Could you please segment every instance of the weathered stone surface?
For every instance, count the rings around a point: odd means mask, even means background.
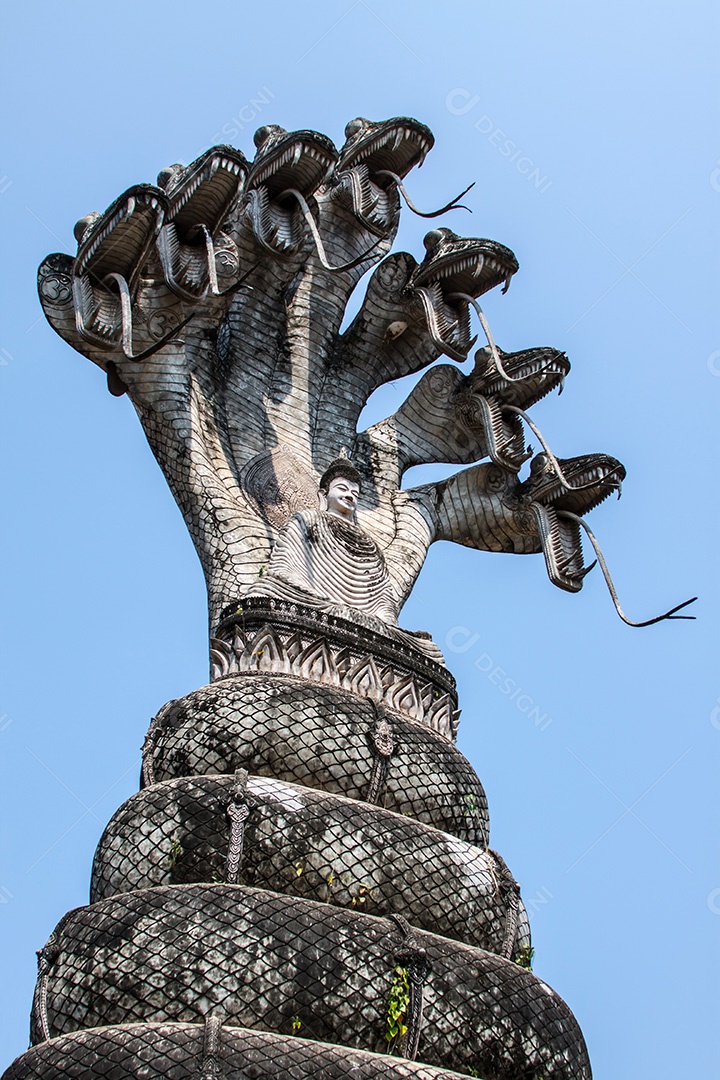
[[[101,839],[94,859],[90,902],[119,893],[154,886],[227,880],[231,829],[230,807],[244,809],[237,870],[239,883],[382,916],[396,911],[415,926],[511,957],[530,944],[529,927],[511,875],[493,854],[423,824],[377,807],[271,779],[238,775],[179,779],[154,785],[129,799],[112,818]]]
[[[309,1037],[376,1052],[384,1049],[387,1005],[395,968],[400,961],[421,974],[422,1016],[418,1060],[459,1071],[470,1065],[499,1078],[538,1074],[554,1080],[588,1080],[590,1073],[584,1041],[571,1012],[559,996],[530,972],[490,953],[420,931],[404,934],[393,919],[382,919],[245,887],[185,885],[150,889],[108,899],[66,915],[40,956],[40,973],[33,1011],[32,1042],[83,1028],[127,1022],[197,1021],[221,1008],[226,1024],[286,1033],[296,1016]]]
[[[444,664],[434,662],[409,641],[409,634],[377,633],[358,622],[279,599],[253,597],[244,598],[223,613],[216,637],[211,639],[212,680],[228,674],[265,671],[296,676],[309,681],[342,688],[382,703],[393,711],[406,714],[454,741],[459,719],[455,680]]]
[[[577,525],[557,516],[559,495],[582,487],[553,462],[555,491],[539,494],[518,484],[517,473],[527,453],[514,401],[529,406],[558,383],[569,367],[555,350],[527,350],[504,361],[489,334],[491,356],[481,349],[475,371],[456,382],[431,377],[397,414],[366,432],[357,432],[357,421],[374,388],[422,369],[442,355],[465,361],[473,342],[469,316],[478,296],[509,283],[519,266],[511,250],[494,240],[460,237],[445,227],[428,231],[421,263],[407,253],[388,254],[398,227],[402,180],[430,149],[433,136],[415,120],[402,117],[380,122],[352,121],[341,149],[320,133],[265,126],[257,133],[257,155],[251,164],[233,147],[213,147],[189,166],[162,170],[158,185],[136,184],[103,212],[88,215],[77,224],[77,256],[51,255],[39,269],[39,292],[46,315],[61,337],[107,372],[110,392],[129,395],[185,519],[205,572],[213,627],[220,610],[255,585],[284,523],[295,511],[317,511],[317,477],[345,446],[363,478],[357,522],[381,552],[389,586],[384,617],[393,624],[422,567],[429,545],[443,538],[493,552],[544,553],[551,580],[561,588],[579,590],[584,566]],[[488,484],[487,467],[470,467],[456,479],[403,490],[402,474],[415,461],[467,464],[490,457],[503,476],[502,498]],[[624,471],[619,462],[593,455],[586,460],[587,480],[577,512],[584,513],[617,486]],[[377,264],[360,313],[341,334],[346,305],[361,276]]]
[[[462,1074],[424,1064],[315,1041],[311,1039],[224,1026],[218,1038],[217,1073],[203,1073],[206,1062],[204,1024],[132,1024],[91,1029],[52,1039],[31,1049],[16,1059],[3,1075],[1,1080],[156,1080],[196,1080],[200,1077],[217,1075],[227,1080],[341,1080],[351,1076],[354,1080],[448,1080]]]
[[[489,830],[486,797],[475,771],[451,742],[421,724],[387,711],[359,695],[282,675],[245,673],[221,679],[165,706],[149,729],[144,752],[146,783],[193,775],[228,774],[242,768],[256,775],[268,776],[364,800],[377,791],[373,801],[485,848]],[[382,758],[378,751],[377,728],[383,723],[390,728],[388,757]]]
[[[620,486],[625,469],[606,454],[558,461],[545,441],[524,482],[526,409],[563,381],[570,364],[556,349],[526,349],[509,355],[498,350],[475,298],[513,278],[518,262],[504,245],[435,228],[426,235],[422,262],[405,253],[388,254],[398,226],[403,179],[433,145],[430,131],[413,119],[350,122],[341,149],[320,133],[261,127],[252,164],[231,147],[213,147],[190,165],[164,168],[156,185],[137,185],[76,225],[77,256],[49,255],[38,272],[41,303],[53,328],[106,373],[110,393],[129,396],[191,533],[208,586],[213,684],[165,706],[152,722],[143,752],[143,791],[120,810],[100,841],[89,907],[68,914],[40,954],[32,1039],[46,1042],[17,1061],[9,1077],[199,1077],[204,1080],[274,1077],[438,1077],[446,1067],[491,1080],[590,1080],[583,1038],[566,1006],[549,987],[506,957],[530,951],[527,923],[512,875],[488,848],[488,808],[478,776],[454,746],[458,717],[455,684],[429,634],[400,629],[397,618],[433,542],[447,540],[488,551],[544,554],[550,580],[575,592],[583,583],[582,516]],[[429,370],[393,416],[358,432],[360,412],[375,388],[430,366],[442,354],[464,362],[472,346],[471,309],[475,308],[488,339],[469,375],[445,365]],[[446,480],[404,489],[405,470],[432,461],[466,467]],[[362,276],[378,263],[357,316],[341,334],[348,300]],[[393,1051],[427,1066],[370,1054],[388,1049],[388,1000],[395,1002]]]

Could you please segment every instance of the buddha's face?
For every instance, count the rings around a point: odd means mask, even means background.
[[[334,515],[352,521],[355,515],[360,489],[358,484],[341,476],[332,480],[325,496],[328,512]]]

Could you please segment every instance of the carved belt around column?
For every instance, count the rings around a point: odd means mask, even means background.
[[[236,780],[230,802],[227,806],[226,813],[230,820],[230,835],[226,863],[226,882],[230,884],[237,884],[243,848],[245,825],[254,804],[246,795],[248,775],[247,771],[240,769],[235,774]]]
[[[377,703],[371,699],[374,715],[374,726],[368,734],[368,740],[373,756],[373,763],[368,790],[365,801],[380,806],[384,795],[389,759],[397,752],[398,742],[387,716],[383,715]]]
[[[404,917],[395,913],[388,916],[393,921],[404,938],[400,949],[395,956],[395,962],[407,970],[410,987],[410,998],[407,1019],[407,1031],[402,1046],[402,1056],[409,1060],[415,1060],[417,1056],[423,1017],[423,990],[425,981],[430,971],[430,967],[425,949],[418,945],[413,930]]]
[[[33,1007],[33,1017],[36,1028],[43,1041],[51,1037],[49,1026],[47,1007],[47,994],[49,973],[58,952],[56,936],[53,934],[45,947],[37,953],[38,963],[38,979]]]
[[[155,783],[154,768],[154,754],[163,726],[164,717],[178,699],[173,699],[164,705],[152,719],[145,738],[141,752],[142,758],[142,770],[141,775],[143,788],[150,786]]]
[[[520,898],[520,887],[502,857],[495,851],[488,848],[488,853],[494,859],[500,870],[500,893],[506,909],[506,916],[503,946],[499,955],[506,959],[512,959],[517,935]]]
[[[47,1004],[49,974],[60,951],[59,941],[65,924],[81,909],[75,908],[65,914],[51,934],[45,946],[37,952],[38,966],[38,977],[33,998],[31,1017],[31,1042],[49,1040],[52,1036],[49,1023]],[[40,1040],[35,1039],[33,1031],[40,1035]]]
[[[221,1020],[216,1016],[206,1016],[204,1029],[203,1050],[203,1055],[200,1073],[200,1080],[221,1080],[222,1074],[219,1057],[220,1053],[220,1041],[222,1026]]]

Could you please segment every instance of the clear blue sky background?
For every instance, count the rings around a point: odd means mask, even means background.
[[[35,294],[35,267],[50,251],[73,251],[73,222],[174,161],[189,161],[213,142],[230,141],[252,156],[252,131],[262,123],[316,128],[341,143],[348,119],[412,114],[433,128],[437,146],[408,186],[420,206],[436,206],[474,179],[473,215],[452,214],[442,223],[510,245],[522,265],[507,296],[492,294],[484,303],[498,342],[505,350],[548,344],[567,350],[573,366],[565,391],[533,410],[560,456],[603,450],[620,458],[629,470],[623,500],[606,503],[591,515],[630,617],[646,618],[698,592],[697,621],[631,630],[618,621],[597,570],[574,597],[549,584],[541,556],[519,558],[436,545],[403,616],[406,626],[430,628],[459,680],[463,713],[460,742],[488,788],[494,845],[519,878],[532,918],[537,971],[567,999],[583,1027],[598,1080],[715,1075],[720,877],[717,859],[717,761],[720,742],[720,675],[717,671],[717,415],[720,398],[720,331],[715,320],[720,141],[717,131],[717,17],[710,2],[502,3],[336,3],[129,3],[44,3],[6,8],[0,72],[6,117],[0,173],[3,234],[0,381],[3,502],[3,683],[0,699],[5,835],[0,884],[4,1008],[3,1065],[25,1047],[35,954],[65,910],[86,902],[92,852],[107,818],[137,788],[139,750],[149,719],[163,703],[207,681],[204,588],[194,550],[127,398],[110,398],[102,374],[58,339],[44,322]],[[535,723],[498,688],[497,666],[529,695],[544,720]],[[397,246],[421,255],[424,224],[406,212]],[[367,414],[378,419],[405,396],[400,384],[371,401]],[[501,151],[506,138],[531,162],[525,173]]]

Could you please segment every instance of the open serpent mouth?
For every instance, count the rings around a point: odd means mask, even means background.
[[[105,349],[113,349],[120,341],[127,356],[132,356],[132,329],[131,306],[136,294],[141,271],[159,234],[169,208],[168,200],[161,188],[141,183],[132,187],[118,197],[102,215],[94,211],[76,222],[74,231],[78,244],[78,251],[73,264],[72,289],[76,329],[84,340]]]
[[[566,591],[579,592],[584,578],[598,562],[618,615],[629,626],[642,627],[666,620],[695,618],[677,613],[695,601],[694,597],[673,607],[661,615],[642,621],[631,621],[625,614],[599,543],[583,517],[613,493],[620,495],[626,474],[625,467],[616,459],[606,454],[594,454],[566,459],[556,459],[546,446],[546,452],[539,454],[532,460],[530,477],[519,486],[515,493],[520,497],[520,506],[515,513],[516,524],[524,532],[537,532],[545,559],[548,575],[552,583]],[[585,532],[595,552],[596,558],[589,566],[584,565],[581,531]]]
[[[164,188],[169,201],[169,209],[158,239],[158,250],[166,283],[173,292],[185,299],[196,300],[209,289],[214,294],[218,293],[216,258],[221,254],[215,247],[220,229],[241,189],[248,170],[248,163],[240,152],[226,146],[218,146],[210,149],[185,168],[176,165],[161,171],[157,183]],[[221,260],[228,270],[237,268],[239,262],[236,249],[229,237],[223,236]]]
[[[434,138],[429,128],[412,118],[398,117],[376,123],[360,117],[349,122],[345,128],[346,142],[341,152],[338,167],[339,172],[356,168],[361,165],[365,167],[371,177],[378,171],[391,171],[403,177],[416,165],[420,166],[434,143]]]
[[[525,444],[523,427],[519,415],[558,386],[562,389],[563,382],[570,369],[570,363],[562,352],[549,347],[537,347],[510,353],[501,352],[494,344],[476,352],[474,370],[464,381],[458,395],[458,411],[463,421],[472,432],[480,432],[487,451],[494,463],[505,469],[517,472],[531,454]]]
[[[616,459],[606,454],[593,454],[557,460],[562,471],[559,476],[554,463],[546,453],[540,453],[533,458],[529,478],[521,484],[519,493],[522,498],[529,498],[555,510],[563,510],[582,515],[592,510],[613,493],[620,495],[626,474],[625,467]]]
[[[361,117],[350,122],[345,128],[346,140],[335,173],[333,194],[335,198],[349,201],[355,215],[367,229],[380,236],[387,236],[397,224],[400,207],[400,193],[413,213],[431,218],[457,207],[458,200],[469,188],[440,209],[425,213],[416,208],[402,184],[403,179],[413,167],[422,165],[427,154],[434,144],[434,137],[426,126],[409,117],[398,117],[387,121],[376,123]]]
[[[164,189],[169,201],[168,218],[172,220],[179,239],[184,242],[196,226],[202,222],[212,232],[218,229],[227,215],[249,169],[248,163],[240,151],[228,146],[217,146],[211,148],[185,168],[173,166],[160,172],[157,183]]]
[[[91,213],[80,219],[74,227],[79,249],[72,268],[73,296],[76,329],[83,339],[106,350],[121,345],[126,358],[137,361],[151,355],[173,338],[192,315],[139,354],[133,352],[133,307],[142,273],[153,273],[148,264],[155,243],[163,277],[170,290],[192,302],[204,296],[208,288],[215,294],[219,293],[216,259],[230,272],[238,268],[237,253],[230,238],[225,236],[221,251],[215,245],[221,226],[241,188],[248,166],[242,154],[229,147],[216,147],[209,150],[189,166],[174,165],[160,172],[158,187],[140,184],[125,191],[103,214]]]
[[[130,188],[115,200],[103,214],[92,213],[79,220],[74,228],[79,247],[74,265],[74,274],[78,277],[89,277],[91,284],[100,285],[111,272],[122,276],[132,291],[137,282],[141,268],[147,258],[150,248],[162,225],[169,208],[165,194],[157,187],[147,184],[140,184]]]
[[[289,187],[297,188],[306,198],[312,195],[324,180],[337,159],[337,151],[329,138],[319,133],[307,130],[288,132],[275,125],[268,125],[258,129],[253,138],[258,151],[249,172],[247,186],[250,191],[263,185],[270,200],[276,198]]]
[[[551,459],[547,453],[540,453],[533,459],[529,478],[519,485],[517,495],[532,515],[530,526],[537,530],[545,559],[548,575],[552,583],[565,591],[578,592],[582,587],[583,579],[596,564],[584,565],[579,516],[588,513],[614,492],[620,493],[622,482],[626,474],[624,467],[617,459],[605,454],[593,454],[565,459]],[[573,517],[565,517],[565,511]]]
[[[246,185],[247,197],[247,210],[254,233],[261,245],[273,254],[291,254],[301,246],[306,235],[304,216],[296,198],[289,191],[297,192],[305,200],[311,199],[317,189],[325,180],[337,159],[337,151],[329,138],[316,132],[302,130],[290,133],[275,125],[268,125],[258,129],[254,137],[258,152],[249,172]]]
[[[486,347],[476,352],[474,369],[469,378],[473,391],[487,397],[495,396],[504,403],[511,404],[526,410],[559,386],[561,391],[565,380],[572,366],[564,353],[551,347],[536,347],[509,353],[497,349],[502,365],[502,370],[497,366],[491,347]]]
[[[424,238],[427,256],[409,277],[408,292],[420,302],[432,342],[445,354],[459,362],[463,362],[474,342],[470,330],[470,306],[466,297],[475,298],[502,284],[506,292],[512,277],[518,270],[518,263],[513,253],[501,244],[487,239],[461,238],[446,228],[431,230]]]

